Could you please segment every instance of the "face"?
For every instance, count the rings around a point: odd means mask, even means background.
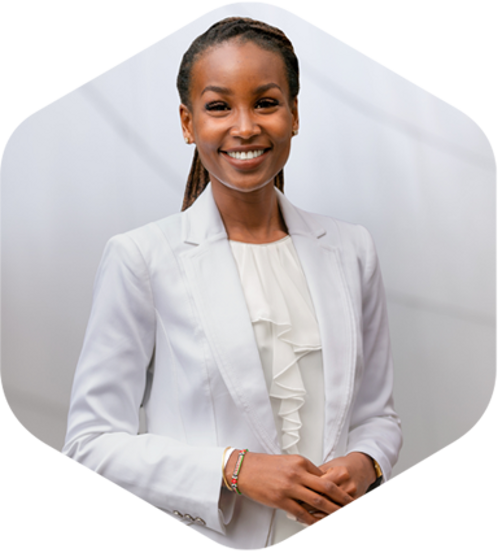
[[[233,40],[209,49],[196,61],[192,69],[190,98],[191,108],[181,104],[180,113],[184,136],[196,144],[202,162],[209,173],[213,187],[220,185],[243,192],[250,192],[271,184],[288,159],[293,130],[297,130],[298,124],[297,100],[290,100],[284,62],[279,54],[261,48],[252,42],[243,43]]]

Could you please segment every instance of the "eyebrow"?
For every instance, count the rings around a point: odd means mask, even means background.
[[[222,94],[229,95],[231,94],[231,90],[229,88],[212,85],[207,85],[201,93],[201,97],[206,91],[211,91]],[[275,83],[270,83],[259,86],[255,91],[255,94],[259,94],[263,93],[272,88],[277,88],[282,91],[281,87]]]

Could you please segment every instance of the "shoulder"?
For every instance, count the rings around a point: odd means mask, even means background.
[[[354,251],[360,255],[369,255],[375,248],[374,243],[370,233],[362,224],[347,222],[331,216],[318,214],[309,212],[302,209],[296,208],[313,232],[324,243],[331,247],[343,250]]]
[[[181,231],[181,221],[182,213],[176,213],[161,219],[151,222],[144,225],[113,236],[107,241],[107,246],[119,251],[130,251],[134,249],[145,251],[149,248],[154,247],[164,242],[165,239],[170,239],[174,241],[176,236],[180,237]]]
[[[181,212],[113,236],[106,243],[103,255],[103,262],[112,263],[128,266],[136,271],[150,265],[158,255],[163,255],[176,247],[181,241]]]
[[[348,222],[329,216],[309,212],[301,209],[297,210],[313,233],[319,240],[321,245],[330,250],[336,251],[339,256],[344,267],[350,269],[357,270],[368,280],[378,269],[378,258],[374,241],[369,231],[360,224]]]

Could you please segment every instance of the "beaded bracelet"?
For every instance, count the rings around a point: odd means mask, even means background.
[[[248,449],[243,449],[245,450],[240,450],[231,481],[231,485],[232,489],[240,495],[242,494],[239,489],[238,486],[238,478],[244,457],[245,455],[248,451]]]

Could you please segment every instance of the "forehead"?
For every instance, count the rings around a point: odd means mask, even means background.
[[[230,88],[234,90],[255,87],[272,82],[278,84],[284,92],[288,92],[288,86],[284,62],[281,55],[276,52],[265,49],[251,41],[245,41],[232,40],[211,47],[201,54],[194,64],[192,70],[192,92],[200,93],[206,86],[211,85]]]

